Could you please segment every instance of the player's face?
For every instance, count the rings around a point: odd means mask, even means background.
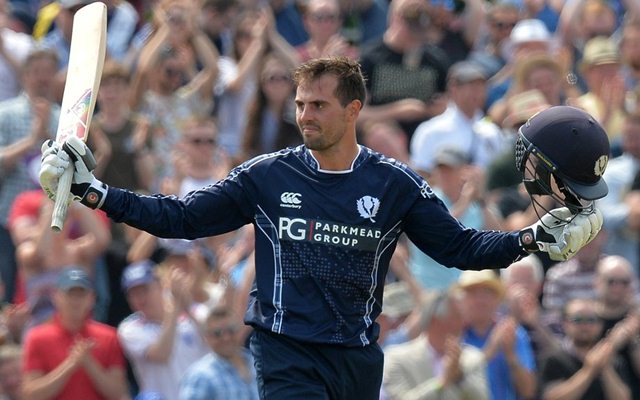
[[[304,144],[311,150],[320,151],[325,151],[340,145],[345,138],[350,120],[348,109],[350,105],[343,107],[334,93],[338,83],[335,76],[327,74],[312,81],[301,82],[297,89],[295,102],[296,106],[296,120],[303,137]]]

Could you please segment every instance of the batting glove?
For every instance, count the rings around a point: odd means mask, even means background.
[[[59,144],[51,140],[46,141],[42,147],[42,162],[40,172],[40,182],[48,197],[55,200],[59,178],[71,162],[74,167],[74,173],[71,188],[71,198],[91,208],[97,208],[102,205],[108,189],[107,185],[96,179],[92,172],[96,165],[95,159],[91,151],[81,139],[71,135],[65,142],[61,149]]]
[[[595,238],[602,226],[603,220],[602,214],[597,208],[588,213],[581,213],[576,216],[567,208],[563,207],[551,211],[543,216],[540,221],[520,231],[520,243],[522,247],[531,252],[538,251],[548,252],[550,258],[555,261],[564,261],[572,257],[585,245]]]

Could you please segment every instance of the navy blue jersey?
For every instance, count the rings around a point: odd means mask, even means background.
[[[249,324],[303,341],[359,346],[375,342],[379,330],[374,321],[380,313],[385,275],[399,236],[403,231],[424,252],[443,265],[465,269],[503,268],[525,253],[519,245],[517,232],[479,231],[464,227],[450,215],[443,203],[433,193],[427,182],[405,165],[363,147],[349,171],[323,171],[306,147],[300,146],[255,158],[234,169],[226,179],[179,199],[173,196],[143,196],[110,187],[103,208],[114,221],[126,223],[161,237],[194,239],[231,231],[249,223],[255,224],[256,281],[246,318]]]

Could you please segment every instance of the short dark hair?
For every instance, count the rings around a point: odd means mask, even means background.
[[[112,59],[110,59],[105,61],[103,68],[101,81],[105,81],[112,78],[119,79],[127,83],[130,81],[130,73],[128,69],[122,64]]]
[[[233,315],[231,311],[228,307],[220,306],[222,305],[218,305],[209,310],[209,311],[207,315],[206,320],[207,323],[212,321],[219,320],[229,317]]]
[[[364,104],[366,96],[365,79],[362,73],[359,63],[346,57],[325,57],[311,60],[302,64],[295,69],[293,77],[295,84],[299,85],[303,82],[317,79],[326,74],[330,74],[338,77],[338,84],[335,91],[335,95],[339,99],[342,106],[345,106],[354,100],[358,100]]]
[[[22,72],[27,70],[37,61],[44,59],[48,59],[52,61],[57,67],[59,60],[59,58],[56,52],[50,49],[44,48],[39,48],[30,52],[25,59],[22,64]]]
[[[235,7],[239,5],[237,0],[205,0],[202,5],[203,9],[209,7],[213,9],[218,12],[222,13]]]

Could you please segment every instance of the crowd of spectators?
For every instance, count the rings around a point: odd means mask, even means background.
[[[474,229],[521,230],[539,218],[515,168],[514,145],[518,129],[534,114],[553,105],[571,105],[586,110],[605,127],[611,143],[610,163],[604,175],[610,194],[597,203],[606,217],[601,234],[569,261],[557,263],[532,255],[501,271],[463,271],[436,263],[406,240],[401,240],[391,264],[380,323],[380,343],[386,354],[382,399],[640,399],[640,120],[640,1],[628,0],[103,0],[108,10],[107,57],[88,143],[99,163],[95,175],[108,184],[143,193],[160,192],[179,196],[222,179],[235,165],[251,157],[302,143],[296,125],[292,68],[314,57],[343,56],[359,60],[367,80],[367,103],[360,115],[358,131],[361,144],[408,164],[425,177],[456,218]],[[52,205],[37,184],[41,142],[55,135],[64,85],[74,13],[90,0],[0,0],[0,285],[3,303],[0,313],[0,399],[257,399],[254,365],[245,345],[252,330],[241,322],[254,277],[252,226],[221,236],[194,241],[161,239],[107,219],[103,213],[72,204],[63,232],[54,234],[49,227]],[[553,199],[536,199],[540,205],[553,209]]]

